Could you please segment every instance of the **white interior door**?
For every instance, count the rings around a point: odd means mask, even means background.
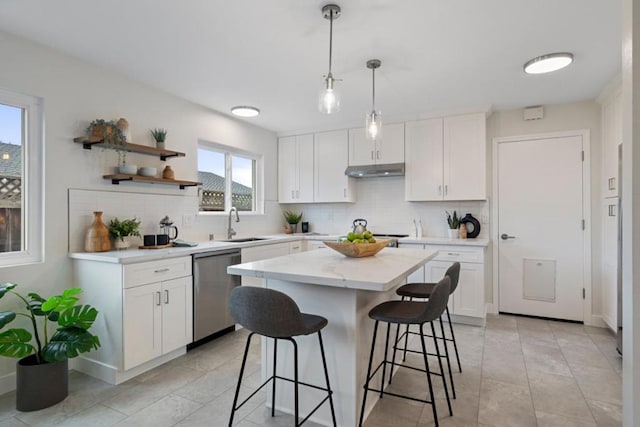
[[[564,136],[560,137],[502,142],[497,145],[497,211],[499,267],[499,311],[579,321],[583,321],[584,253],[583,206],[583,136]]]

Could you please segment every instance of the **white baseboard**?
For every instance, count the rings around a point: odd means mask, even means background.
[[[0,395],[13,391],[16,387],[16,376],[15,372],[13,372],[0,377]]]
[[[585,320],[584,324],[589,326],[607,328],[609,327],[603,316],[599,315],[591,315],[590,319],[585,319]]]
[[[497,306],[496,306],[492,303],[486,303],[485,306],[485,313],[490,314],[498,314]]]

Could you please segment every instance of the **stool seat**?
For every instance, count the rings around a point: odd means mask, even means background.
[[[302,325],[304,328],[299,331],[299,333],[294,336],[301,335],[309,335],[317,332],[324,328],[328,324],[328,320],[321,316],[310,314],[305,313],[301,313],[301,317]]]
[[[421,320],[421,315],[423,314],[428,303],[422,302],[399,301],[395,300],[381,303],[373,308],[369,313],[369,317],[375,320],[391,323],[400,324],[416,324],[423,323]]]
[[[399,296],[428,299],[433,291],[433,288],[437,285],[434,283],[408,283],[398,288],[396,292]]]

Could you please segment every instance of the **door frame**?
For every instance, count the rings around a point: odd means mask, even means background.
[[[499,229],[498,206],[498,144],[517,141],[582,136],[584,156],[582,179],[583,183],[582,197],[583,203],[583,218],[585,222],[583,257],[583,272],[585,295],[583,302],[583,320],[585,325],[600,326],[604,325],[601,317],[592,315],[592,271],[591,266],[592,262],[591,237],[592,232],[591,209],[591,164],[590,130],[586,129],[521,135],[505,137],[494,137],[492,145],[492,190],[490,219],[491,219],[492,253],[493,257],[492,264],[493,294],[491,307],[486,311],[498,314],[499,306]]]

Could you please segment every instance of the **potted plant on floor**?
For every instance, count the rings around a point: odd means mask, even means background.
[[[165,141],[167,133],[167,130],[163,128],[155,128],[150,130],[151,133],[153,137],[156,142],[156,147],[160,149],[164,149],[165,147]]]
[[[459,218],[455,209],[452,214],[445,210],[447,217],[447,221],[449,229],[448,230],[448,237],[451,239],[457,239],[459,236],[459,224],[460,226]]]
[[[108,225],[109,233],[114,242],[114,249],[127,249],[131,244],[131,237],[135,236],[140,237],[139,228],[141,222],[134,217],[133,219],[125,219],[121,221],[117,216],[116,218],[111,219]]]
[[[20,411],[32,411],[45,408],[64,400],[68,394],[68,359],[100,347],[99,338],[88,331],[98,315],[98,311],[90,305],[77,305],[79,300],[78,295],[83,291],[79,288],[65,289],[61,294],[46,299],[35,293],[28,293],[26,297],[14,290],[18,285],[11,283],[0,284],[0,298],[10,293],[24,303],[26,313],[17,313],[13,311],[0,311],[0,355],[21,359],[17,362],[16,379],[16,409]],[[4,327],[19,316],[26,318],[30,321],[31,332],[26,329],[17,327],[1,331]],[[51,337],[48,336],[52,329],[56,330]]]
[[[287,233],[293,233],[297,232],[297,224],[301,221],[303,214],[301,213],[297,213],[288,210],[283,212],[283,215],[288,225],[288,229],[291,230]],[[286,228],[285,231],[287,230]]]

